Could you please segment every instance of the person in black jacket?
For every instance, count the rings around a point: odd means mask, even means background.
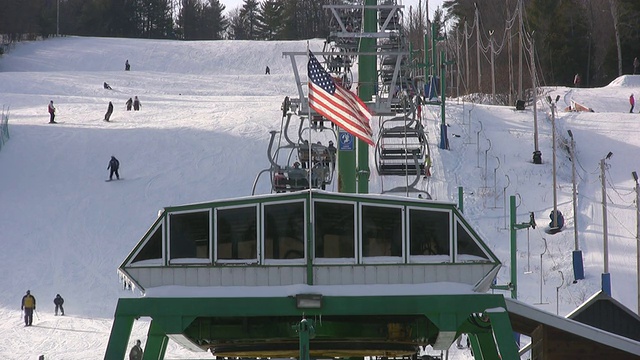
[[[59,309],[61,314],[63,317],[64,315],[64,307],[63,309],[64,299],[59,295],[61,294],[57,294],[53,301],[55,305],[55,313],[56,317],[58,314]]]
[[[109,180],[112,180],[113,175],[115,174],[117,179],[119,179],[119,175],[118,171],[119,167],[119,160],[113,156],[111,156],[111,159],[107,168],[111,170],[110,173]]]
[[[136,111],[140,110],[141,104],[137,96],[134,97],[133,105],[134,111]]]
[[[141,347],[141,342],[140,340],[136,340],[136,345],[133,346],[129,354],[129,360],[141,360],[143,356],[143,350]]]
[[[26,290],[26,295],[24,295],[22,299],[21,308],[24,312],[24,316],[25,326],[32,326],[33,318],[33,313],[36,308],[36,300],[34,296],[30,294],[30,290]]]
[[[126,109],[127,111],[131,111],[132,106],[133,102],[132,98],[129,98],[125,104],[126,104]]]
[[[108,109],[105,115],[104,121],[110,122],[110,117],[113,111],[113,105],[111,101],[110,101],[108,105]]]

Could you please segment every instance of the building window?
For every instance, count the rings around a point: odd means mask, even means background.
[[[409,210],[410,217],[409,221],[410,253],[411,256],[429,255],[450,255],[450,213],[448,212],[413,209]]]
[[[210,219],[210,211],[199,212],[179,213],[169,214],[169,225],[170,259],[209,259]]]
[[[264,205],[264,217],[263,222],[264,230],[264,259],[301,259],[305,258],[305,243],[306,221],[304,204],[303,200],[298,202],[292,202]]]
[[[469,233],[463,225],[458,221],[456,221],[456,228],[457,248],[458,260],[463,261],[490,261],[489,256],[484,252],[480,246]]]
[[[363,257],[402,257],[402,241],[403,237],[402,216],[402,209],[398,207],[387,207],[362,205],[362,253]]]
[[[147,238],[142,247],[131,262],[132,263],[145,262],[137,265],[154,264],[161,264],[162,258],[162,249],[163,231],[163,227],[160,223],[155,229],[151,235]]]
[[[355,206],[351,203],[341,203],[314,201],[315,231],[314,237],[315,241],[315,258],[350,258],[355,259],[354,241],[355,235]]]
[[[246,206],[248,207],[217,209],[216,214],[216,260],[236,260],[257,259],[257,241],[258,237],[257,220],[257,206]]]

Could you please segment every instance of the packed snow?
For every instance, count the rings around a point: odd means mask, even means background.
[[[115,271],[155,219],[161,207],[250,195],[256,174],[269,166],[266,154],[270,130],[279,130],[282,98],[297,95],[291,63],[284,51],[304,52],[308,42],[193,41],[189,42],[131,39],[68,37],[19,44],[0,59],[0,105],[9,116],[10,140],[0,149],[0,268],[4,274],[0,280],[0,359],[36,359],[43,353],[48,360],[103,359],[118,298],[141,296],[123,287]],[[508,196],[517,195],[517,223],[529,222],[529,212],[536,214],[537,228],[518,231],[518,299],[564,316],[599,290],[603,264],[603,227],[600,162],[611,151],[613,155],[606,163],[609,262],[613,297],[635,312],[637,308],[635,183],[630,173],[639,170],[640,113],[629,113],[629,94],[640,95],[640,76],[626,75],[600,89],[546,88],[545,96],[560,97],[556,119],[556,155],[557,206],[567,220],[563,231],[553,236],[545,232],[553,206],[552,115],[544,99],[539,101],[537,121],[543,164],[533,164],[534,139],[533,112],[506,107],[472,104],[456,99],[447,102],[446,122],[448,126],[450,150],[439,149],[439,106],[427,106],[424,115],[433,162],[432,177],[420,181],[419,187],[429,192],[436,201],[457,201],[458,187],[464,190],[464,214],[504,264],[497,283],[509,283]],[[584,257],[586,279],[573,283],[574,217],[572,205],[572,173],[567,130],[571,130],[576,141],[579,245]],[[33,327],[24,327],[19,302],[28,288],[38,301]],[[376,194],[407,182],[400,177],[378,177],[373,170],[369,191]],[[211,354],[193,353],[170,341],[166,359],[211,358]],[[108,161],[113,154],[121,161],[120,180],[108,182]],[[129,347],[139,338],[145,343],[148,321],[143,318],[135,324]],[[53,299],[57,293],[64,297],[65,316],[54,316]],[[125,101],[137,95],[142,103],[141,111],[125,111]],[[56,124],[48,124],[47,104],[52,100],[57,109]],[[575,101],[594,112],[569,112],[564,109]],[[469,359],[469,351],[453,349],[449,359]],[[116,107],[109,123],[102,121],[109,101]],[[270,193],[269,181],[258,181],[256,193]],[[310,49],[321,52],[322,40],[310,41]],[[306,78],[304,56],[298,62],[300,74]],[[125,59],[131,63],[131,71],[124,72]],[[372,148],[369,165],[375,169]],[[103,82],[110,83],[112,90],[103,89]],[[371,122],[375,131],[378,125],[377,117]],[[268,64],[272,75],[263,74]]]

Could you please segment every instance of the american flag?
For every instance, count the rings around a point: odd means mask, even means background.
[[[333,79],[323,68],[311,51],[309,51],[308,72],[309,84],[309,106],[314,110],[346,131],[364,141],[370,145],[374,145],[373,134],[369,122],[372,116],[367,107],[358,96],[348,90],[337,84]]]

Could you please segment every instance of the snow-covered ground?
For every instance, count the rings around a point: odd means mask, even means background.
[[[306,41],[289,42],[205,41],[195,42],[69,37],[19,45],[0,59],[0,106],[9,107],[10,139],[0,151],[0,289],[0,359],[36,359],[42,353],[49,359],[103,359],[118,297],[140,296],[122,288],[115,270],[165,206],[250,195],[255,175],[268,166],[266,154],[270,130],[279,130],[283,96],[297,96],[289,58],[281,56],[283,51],[306,51]],[[553,175],[550,109],[540,103],[538,116],[539,144],[544,164],[533,165],[534,133],[532,110],[517,112],[510,108],[449,101],[447,108],[450,150],[438,149],[440,120],[435,106],[424,111],[433,160],[433,177],[420,183],[436,200],[457,201],[457,187],[464,188],[464,213],[505,265],[498,283],[508,283],[509,265],[508,197],[516,194],[518,223],[529,221],[529,212],[536,213],[537,229],[518,231],[518,299],[554,313],[567,314],[599,289],[603,266],[603,221],[601,201],[600,162],[610,150],[614,155],[606,161],[610,269],[613,297],[636,312],[637,308],[635,184],[630,172],[640,170],[640,114],[629,114],[628,98],[631,93],[640,94],[640,76],[623,76],[607,87],[594,89],[547,88],[552,99],[559,95],[557,123],[557,205],[566,218],[565,230],[553,236],[544,232],[553,206]],[[586,279],[573,284],[571,253],[574,247],[571,165],[567,151],[568,129],[574,134],[577,149],[578,217],[579,244],[584,253]],[[38,300],[34,327],[23,327],[19,301],[28,288]],[[372,175],[370,193],[377,193],[405,183],[403,179]],[[191,353],[170,342],[167,359],[210,358],[210,354]],[[120,158],[122,181],[106,183],[110,155]],[[65,298],[66,317],[54,317],[53,297],[59,293]],[[143,104],[140,112],[125,112],[125,100],[137,95]],[[52,99],[58,110],[58,125],[49,125],[46,105]],[[145,340],[148,322],[138,321],[130,345],[138,338]],[[572,99],[596,112],[563,112]],[[116,106],[110,123],[102,122],[109,100]],[[269,183],[258,182],[257,193],[269,193]],[[469,353],[455,350],[449,358],[467,358]],[[313,40],[310,49],[321,51],[322,40]],[[299,59],[300,73],[306,75],[304,59]],[[128,58],[133,70],[124,72],[124,63]],[[114,90],[101,87],[106,80]],[[263,75],[268,64],[272,75]]]

